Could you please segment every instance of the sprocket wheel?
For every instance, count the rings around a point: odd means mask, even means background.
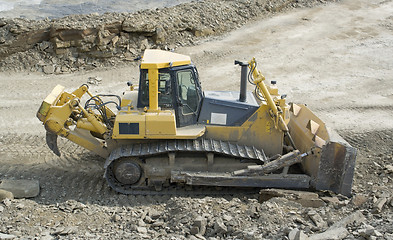
[[[110,163],[106,169],[105,176],[108,183],[110,187],[119,192],[127,194],[130,189],[135,189],[146,188],[144,179],[143,167],[138,159],[132,158],[120,158],[122,159],[117,159]]]

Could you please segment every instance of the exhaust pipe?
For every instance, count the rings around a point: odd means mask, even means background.
[[[240,90],[239,101],[242,102],[246,102],[247,98],[246,94],[247,88],[247,81],[248,67],[248,63],[246,62],[242,62],[235,60],[235,65],[240,65],[241,67],[241,79]]]

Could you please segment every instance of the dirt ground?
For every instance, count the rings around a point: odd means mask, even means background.
[[[358,204],[354,200],[338,196],[339,201],[317,209],[304,208],[284,200],[259,204],[255,195],[212,196],[200,197],[158,196],[149,197],[119,195],[110,190],[103,178],[102,160],[66,141],[61,141],[60,146],[64,157],[58,158],[47,149],[44,138],[45,131],[35,115],[40,103],[56,84],[62,84],[70,91],[87,82],[90,76],[102,79],[100,84],[91,86],[92,92],[120,94],[125,88],[127,80],[137,83],[138,71],[136,63],[129,66],[60,75],[46,75],[24,72],[0,72],[0,79],[0,178],[23,178],[40,180],[41,192],[38,197],[28,200],[15,200],[0,204],[0,233],[11,234],[23,239],[58,239],[87,238],[92,239],[121,238],[138,239],[149,238],[172,239],[200,238],[223,239],[285,239],[292,229],[299,228],[309,235],[323,231],[339,219],[360,209],[366,220],[357,226],[347,227],[346,239],[393,239],[392,202],[393,178],[393,1],[344,0],[340,2],[278,14],[270,18],[250,23],[239,29],[219,38],[207,40],[199,45],[180,48],[177,52],[190,55],[198,68],[203,90],[239,90],[240,69],[232,63],[236,60],[247,60],[256,56],[259,69],[263,71],[267,79],[277,81],[281,93],[288,95],[288,101],[306,103],[327,125],[336,130],[349,142],[359,150],[353,189],[355,199],[364,198],[364,203]],[[206,235],[196,237],[190,233],[193,220],[200,215],[208,219]],[[310,211],[317,211],[327,226],[317,226],[310,218]],[[220,222],[220,218],[228,228],[220,233]],[[365,233],[364,229],[373,229],[372,233]],[[183,210],[192,209],[186,214]],[[383,200],[382,208],[378,207]]]

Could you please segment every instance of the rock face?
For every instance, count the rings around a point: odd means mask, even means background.
[[[316,0],[308,1],[275,0],[239,1],[209,0],[183,4],[170,8],[146,10],[131,14],[109,13],[101,15],[94,14],[69,16],[60,19],[36,21],[21,19],[0,19],[0,70],[20,70],[39,71],[49,74],[67,72],[111,65],[126,60],[131,60],[139,56],[144,49],[149,48],[171,49],[181,46],[194,44],[199,39],[224,33],[241,26],[248,21],[276,12],[291,8],[311,6],[321,2]]]

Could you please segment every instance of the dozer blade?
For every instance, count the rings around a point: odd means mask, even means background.
[[[305,157],[302,162],[302,166],[305,172],[311,176],[311,186],[317,190],[329,190],[350,197],[353,180],[356,155],[357,151],[339,135],[335,132],[327,128],[323,122],[317,117],[304,105],[291,104],[291,119],[288,125],[292,137],[299,151],[304,152],[314,149],[314,154]]]
[[[55,154],[60,157],[61,155],[60,151],[59,150],[57,145],[57,141],[58,135],[52,133],[47,131],[46,134],[46,142],[48,146],[53,152]]]
[[[349,144],[338,139],[332,139],[323,147],[320,161],[318,174],[315,181],[315,188],[318,190],[323,190],[327,189],[335,192],[340,193],[346,196],[351,196],[351,191],[353,180],[355,164],[356,153],[356,149],[350,146]]]

